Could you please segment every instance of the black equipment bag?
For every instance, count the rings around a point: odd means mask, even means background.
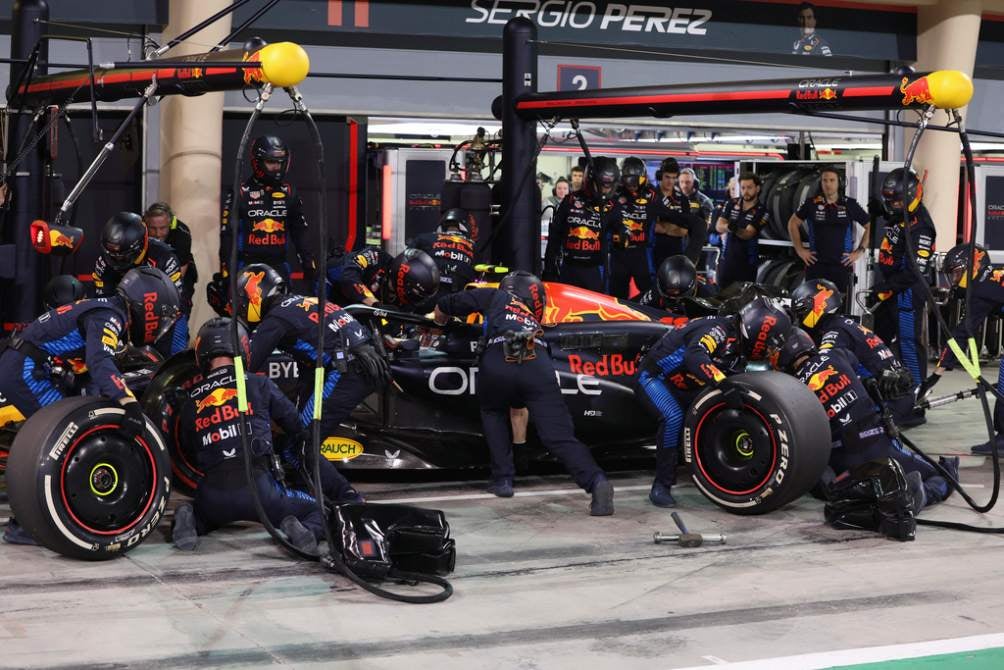
[[[442,511],[397,504],[352,503],[335,506],[328,518],[335,545],[331,550],[343,573],[359,585],[376,594],[408,602],[438,602],[447,598],[453,593],[449,583],[439,577],[454,571],[456,556],[455,542],[450,536],[449,525]],[[436,596],[404,596],[386,591],[364,581],[385,579],[433,583],[442,587],[444,591]]]
[[[824,509],[824,515],[827,522],[836,529],[877,530],[888,538],[903,541],[915,540],[916,519],[904,472],[901,465],[893,459],[880,459],[861,464],[834,480],[826,491],[828,501]]]

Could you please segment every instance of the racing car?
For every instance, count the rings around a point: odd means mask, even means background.
[[[13,512],[40,542],[60,553],[96,561],[118,555],[135,546],[148,535],[162,515],[173,482],[181,491],[192,492],[201,476],[194,457],[177,442],[180,403],[201,376],[191,350],[155,366],[142,359],[127,372],[134,385],[146,385],[142,398],[148,429],[131,446],[115,433],[117,406],[97,397],[69,398],[44,408],[23,425],[12,446],[8,474]],[[830,450],[828,421],[815,396],[792,376],[762,371],[739,374],[702,393],[687,410],[681,453],[698,489],[712,502],[736,514],[760,514],[775,510],[810,490],[825,469]],[[366,399],[339,431],[323,440],[322,454],[341,467],[375,469],[487,468],[489,458],[482,434],[477,396],[480,324],[457,322],[428,347],[413,337],[399,340],[389,353],[394,383]],[[640,359],[651,344],[686,318],[564,284],[546,283],[545,337],[577,434],[602,462],[653,456],[656,423],[635,398],[633,389]],[[385,336],[432,328],[432,322],[414,314],[354,305],[347,309],[383,341]],[[303,393],[295,361],[278,353],[268,361],[267,373],[292,397]],[[526,455],[531,464],[549,459],[531,433]],[[733,306],[747,299],[747,295],[724,303]]]

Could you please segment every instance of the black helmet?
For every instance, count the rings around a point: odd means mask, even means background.
[[[251,325],[259,323],[273,304],[287,294],[287,285],[285,279],[275,270],[266,264],[256,263],[245,266],[238,277],[237,306],[237,317],[245,323]]]
[[[791,295],[791,302],[793,314],[802,326],[809,329],[815,328],[824,315],[838,313],[843,303],[843,297],[835,284],[827,279],[807,279],[800,284]]]
[[[223,356],[233,358],[237,356],[231,333],[231,319],[224,317],[214,317],[206,322],[199,330],[195,342],[194,350],[197,364],[205,370],[213,358]],[[248,331],[238,319],[237,327],[241,353],[245,358],[249,358],[250,354]]]
[[[108,258],[111,267],[119,272],[123,272],[135,266],[147,250],[148,242],[147,228],[139,214],[124,211],[116,214],[106,221],[101,237],[101,243],[104,255]]]
[[[906,175],[904,183],[904,168],[896,168],[889,173],[882,182],[882,198],[894,211],[904,207],[909,212],[913,212],[922,201],[923,187],[915,172],[911,169]]]
[[[696,291],[697,281],[697,274],[696,267],[690,259],[683,255],[674,255],[663,260],[658,269],[656,286],[659,294],[665,298],[670,299],[693,295]]]
[[[583,182],[588,194],[596,197],[611,199],[620,176],[620,171],[614,158],[601,156],[593,158],[591,164],[587,164]],[[605,188],[609,188],[608,192],[604,193]]]
[[[450,208],[443,213],[439,222],[439,231],[445,233],[451,230],[456,230],[465,236],[470,234],[470,228],[465,210],[458,208]]]
[[[538,277],[527,271],[519,270],[508,273],[500,282],[499,288],[519,298],[533,313],[538,322],[543,321],[546,302],[546,293],[544,284]]]
[[[283,182],[290,162],[290,155],[287,145],[281,138],[267,134],[256,139],[251,147],[251,164],[254,177],[261,183],[277,186]],[[277,172],[271,173],[266,170],[264,164],[265,160],[280,161],[280,167]]]
[[[965,269],[970,265],[970,246],[967,242],[955,246],[947,252],[944,258],[942,269],[952,285],[967,288],[969,278],[977,278],[990,264],[989,255],[982,245],[976,243],[974,252],[975,260],[975,265],[972,271],[967,276]]]
[[[640,190],[647,182],[647,170],[643,161],[639,158],[633,156],[629,156],[623,160],[621,168],[621,184],[625,189],[635,191]]]
[[[130,339],[134,345],[141,346],[154,344],[167,334],[181,314],[180,299],[176,286],[162,270],[148,266],[141,266],[127,271],[116,288],[116,292],[124,301],[128,309],[130,322]]]
[[[84,299],[85,291],[83,284],[73,275],[56,275],[46,284],[43,295],[45,307],[50,310]]]
[[[791,321],[787,314],[765,297],[760,297],[751,301],[739,311],[739,331],[743,354],[751,361],[763,360],[769,357],[771,352],[779,348],[785,336],[792,326]]]
[[[383,280],[385,284],[385,294],[388,298],[387,302],[400,306],[416,305],[435,295],[439,289],[440,278],[439,270],[434,261],[426,252],[413,248],[408,248],[392,260]]]
[[[810,335],[802,329],[796,326],[791,328],[786,335],[783,343],[771,361],[775,369],[795,373],[794,365],[801,357],[814,354],[817,350],[817,346]]]

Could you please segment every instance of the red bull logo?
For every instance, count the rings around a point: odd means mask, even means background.
[[[569,229],[568,233],[569,237],[584,240],[600,240],[600,231],[592,229],[587,226],[577,226]]]
[[[839,373],[831,366],[823,370],[812,375],[807,382],[807,387],[815,393],[817,393],[823,390],[828,380]]]
[[[839,96],[834,89],[830,88],[824,88],[820,94],[820,98],[827,101],[835,99]]]
[[[903,94],[902,105],[907,106],[914,104],[926,105],[933,103],[933,96],[930,89],[930,84],[926,76],[909,83],[909,77],[903,77],[899,91]]]
[[[248,67],[242,69],[244,85],[249,86],[265,83],[261,67]],[[260,62],[261,58],[260,50],[253,53],[245,55],[242,60],[245,62]]]
[[[631,220],[624,220],[624,225],[625,229],[631,232],[639,232],[643,231],[644,227],[644,223],[643,222]]]
[[[250,319],[253,309],[256,320],[260,320],[262,300],[262,293],[260,284],[264,277],[265,272],[259,272],[255,273],[246,273],[247,279],[245,286],[245,292],[248,298],[248,315]]]
[[[66,235],[59,231],[50,229],[49,232],[49,245],[54,248],[60,247],[73,249],[75,245],[74,239],[71,237]]]
[[[265,218],[263,220],[252,222],[251,230],[254,232],[272,233],[283,232],[285,231],[285,227],[284,223],[275,220],[271,218]]]
[[[237,390],[232,388],[217,388],[196,403],[196,412],[200,414],[210,407],[219,407],[238,397]]]

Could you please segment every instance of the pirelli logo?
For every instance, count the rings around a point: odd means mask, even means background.
[[[369,0],[344,1],[340,0],[328,0],[327,7],[327,22],[329,26],[352,26],[358,28],[370,28],[369,17]]]

